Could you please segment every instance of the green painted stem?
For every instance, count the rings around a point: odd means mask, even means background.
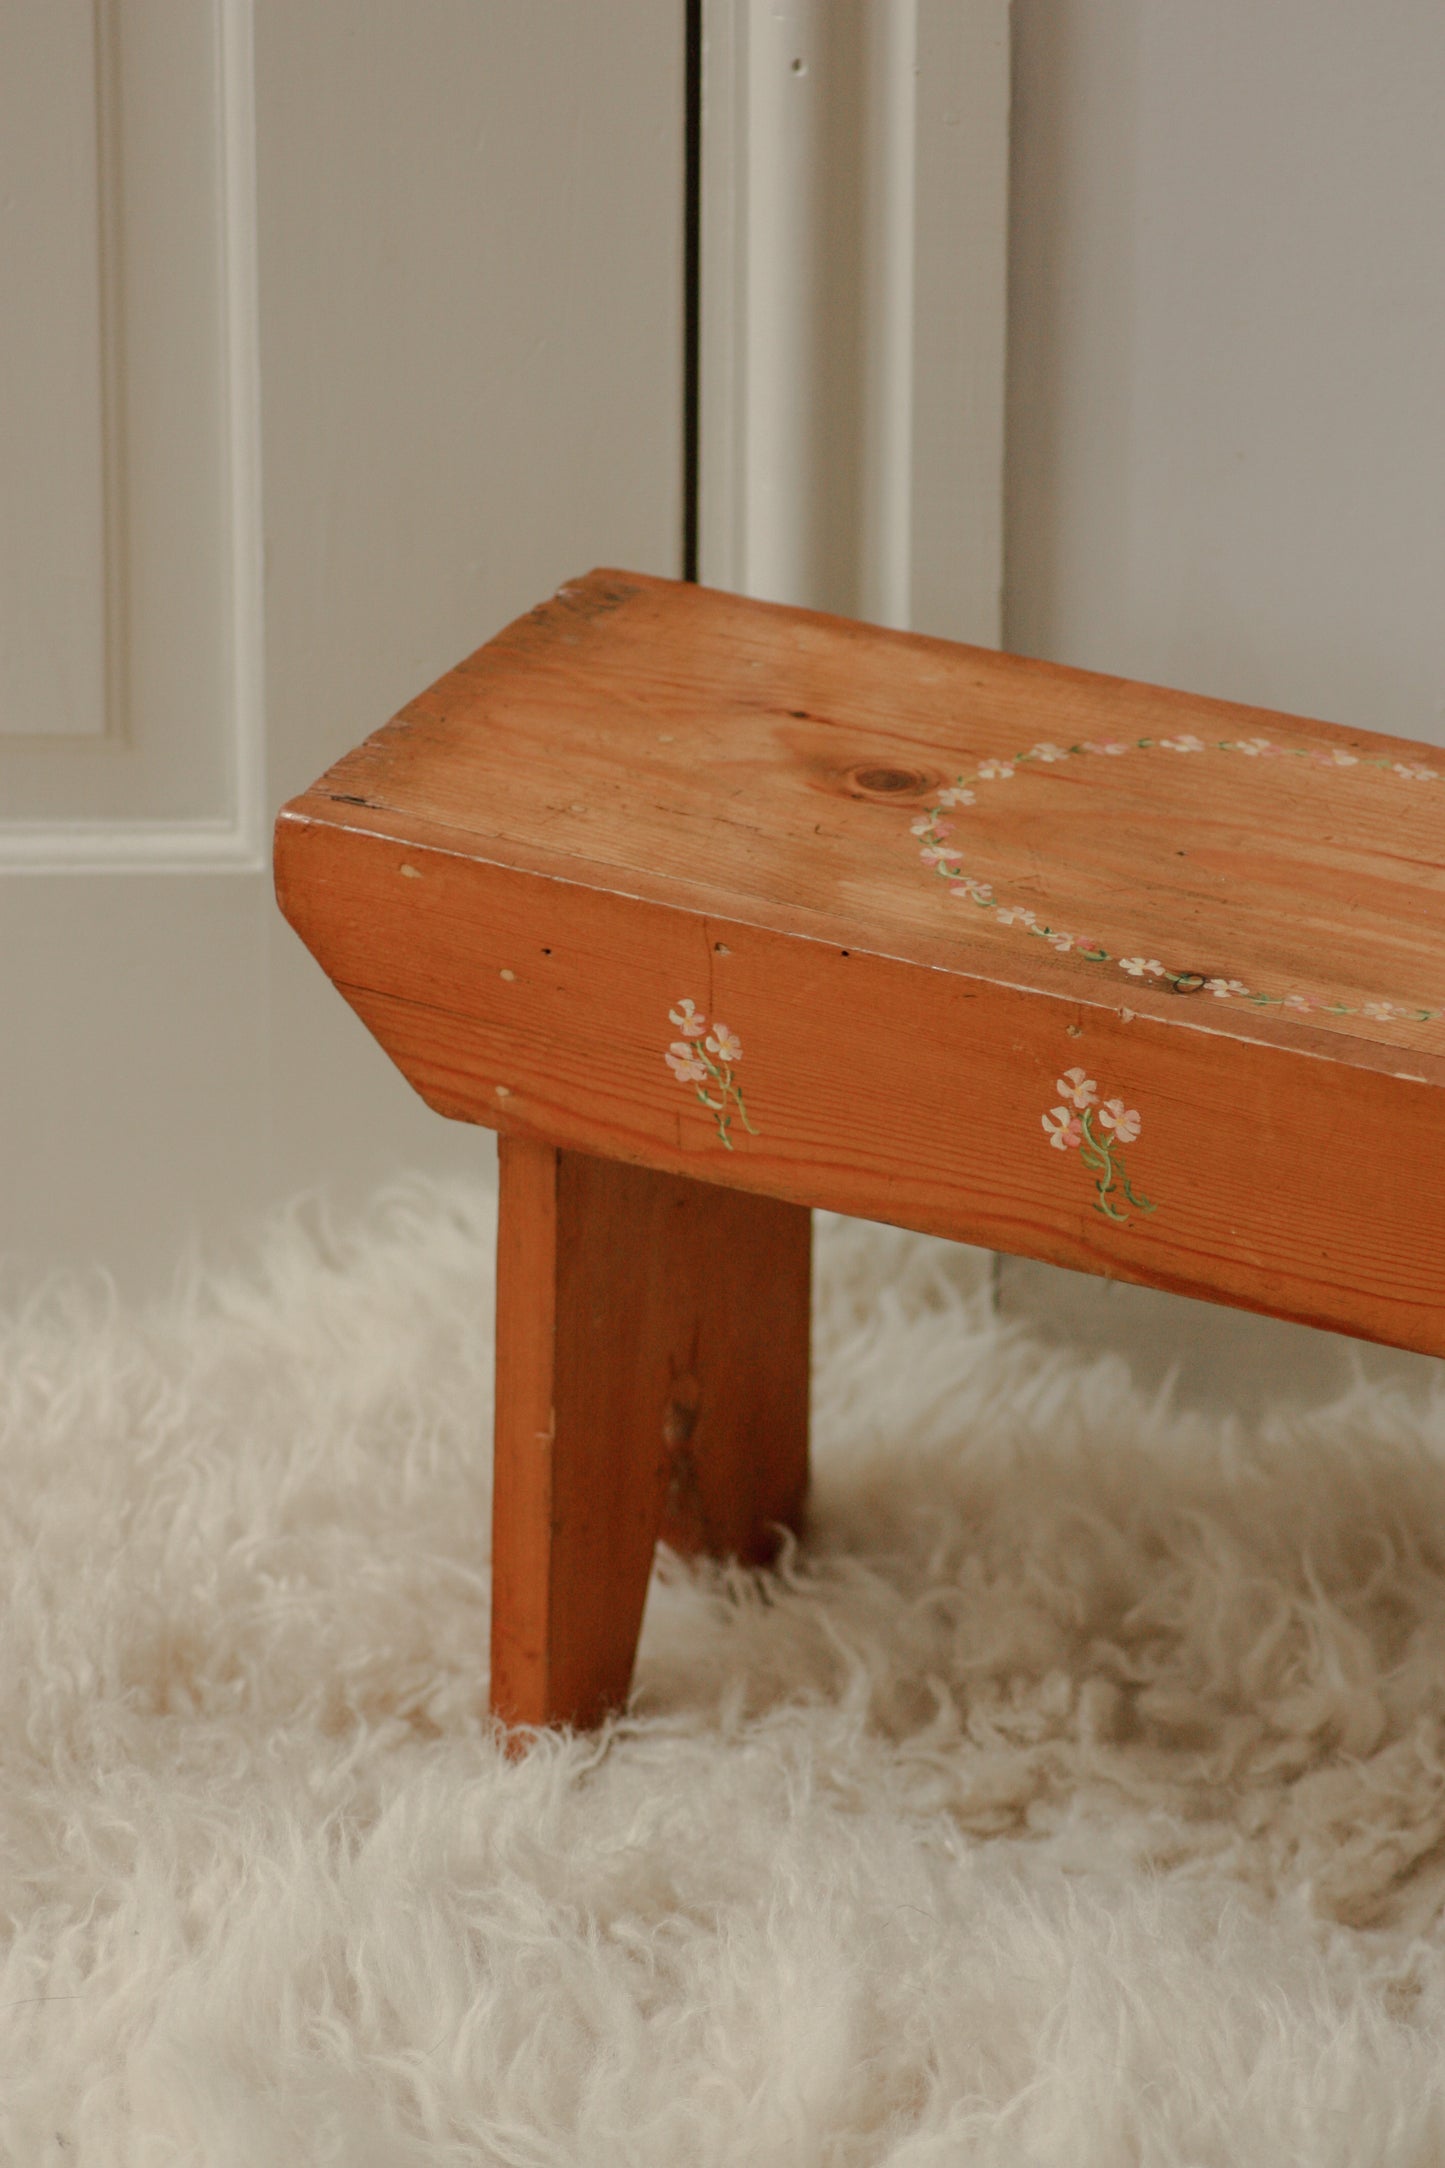
[[[1121,1164],[1120,1173],[1125,1193],[1132,1205],[1141,1213],[1150,1213],[1156,1208],[1152,1201],[1136,1195]]]

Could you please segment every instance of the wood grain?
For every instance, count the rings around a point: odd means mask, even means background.
[[[507,630],[283,812],[277,834],[277,887],[292,922],[403,1072],[439,1111],[591,1154],[875,1218],[1434,1352],[1445,1352],[1445,934],[1445,780],[1433,749],[622,574],[594,574]],[[1051,1148],[1045,1121],[1075,1067],[1095,1094],[1139,1113],[1140,1133],[1121,1156],[1147,1209],[1107,1217],[1081,1151]],[[742,1041],[737,1071],[755,1133],[719,1121],[664,1061],[684,998]],[[962,775],[976,803],[946,810],[966,846],[962,872],[993,891],[987,908],[920,859],[919,837]],[[1003,913],[1015,900],[1108,956],[1061,948]],[[1169,982],[1123,964],[1168,966]]]
[[[807,1479],[810,1215],[799,1208],[522,1139],[503,1137],[498,1245],[498,1342],[493,1549],[492,1708],[508,1725],[591,1724],[626,1699],[656,1540],[761,1564],[773,1555],[780,1526],[798,1526]]]

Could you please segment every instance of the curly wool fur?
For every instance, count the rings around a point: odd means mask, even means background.
[[[1445,1411],[1362,1387],[1324,1415],[1275,1418],[1254,1435],[1144,1402],[1119,1365],[1042,1352],[965,1295],[947,1247],[850,1222],[820,1224],[816,1489],[810,1535],[773,1577],[670,1564],[653,1589],[632,1711],[597,1739],[552,1736],[510,1763],[485,1720],[491,1199],[413,1187],[343,1236],[301,1212],[275,1227],[259,1271],[195,1283],[162,1311],[128,1317],[95,1285],[55,1286],[16,1311],[0,1349],[0,1540],[10,1598],[0,1699],[6,1770],[0,1807],[0,2134],[5,2162],[429,2168],[441,2163],[938,2168],[1438,2165],[1445,2155]]]

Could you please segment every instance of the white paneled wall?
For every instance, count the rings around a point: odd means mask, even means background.
[[[400,1168],[486,1167],[490,1138],[435,1119],[401,1082],[279,918],[266,864],[270,812],[418,689],[565,578],[603,560],[674,574],[681,550],[683,16],[674,0],[546,0],[0,0],[0,245],[6,250],[0,486],[0,1249],[28,1270],[66,1260],[109,1264],[130,1287],[156,1284],[192,1237],[218,1242],[302,1187],[351,1203]]]
[[[1445,426],[1445,11],[1436,0],[1126,0],[1016,0],[1011,263],[1007,642],[1028,652],[1445,744]]]

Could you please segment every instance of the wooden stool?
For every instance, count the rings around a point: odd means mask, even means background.
[[[606,570],[564,588],[443,678],[281,812],[274,860],[281,907],[346,999],[434,1110],[501,1131],[492,1704],[508,1723],[592,1722],[625,1698],[656,1539],[760,1562],[801,1511],[806,1479],[810,1207],[816,1205],[1424,1351],[1445,1353],[1445,756],[1430,747]]]

